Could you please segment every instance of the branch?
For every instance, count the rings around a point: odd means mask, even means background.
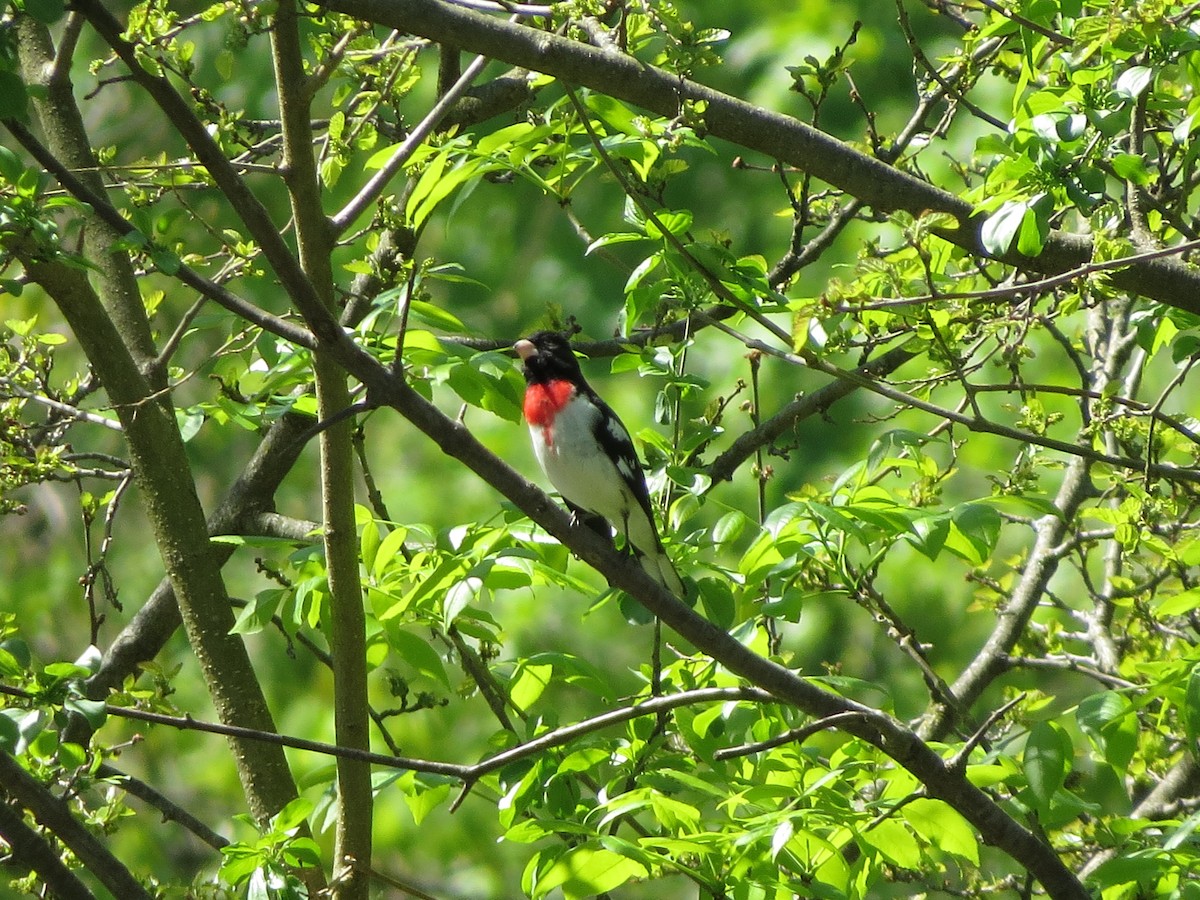
[[[131,76],[159,106],[177,132],[186,142],[246,227],[252,240],[257,244],[288,295],[304,317],[321,347],[338,347],[343,358],[358,357],[362,363],[371,358],[350,339],[327,308],[320,294],[294,255],[265,207],[254,194],[209,132],[207,125],[196,116],[190,103],[179,93],[166,75],[156,74],[141,61],[138,48],[124,37],[124,28],[99,0],[79,0],[75,5],[128,68]]]
[[[957,219],[960,227],[939,232],[943,238],[980,256],[988,256],[979,239],[973,206],[952,194],[867,155],[795,119],[757,106],[619,53],[604,51],[557,35],[498,20],[435,0],[326,0],[327,8],[468,50],[593,89],[667,117],[679,116],[685,104],[703,105],[703,128],[710,134],[801,169],[883,211],[906,210],[917,216],[930,211],[948,213]],[[1191,312],[1200,313],[1200,274],[1175,261],[1145,259],[1111,276],[1118,288]],[[1068,271],[1092,260],[1092,238],[1065,232],[1050,233],[1040,257],[1032,258],[1013,253],[1001,258],[1003,262],[1025,269],[1050,274]]]
[[[788,731],[766,740],[721,749],[714,752],[713,756],[714,760],[726,760],[772,749],[789,743],[802,742],[813,735],[827,729],[835,728],[844,723],[852,721],[858,714],[850,712],[836,714]]]
[[[1194,797],[1200,786],[1200,767],[1193,752],[1185,751],[1183,756],[1134,809],[1129,816],[1134,819],[1158,820],[1173,815],[1171,806],[1181,798]],[[1119,846],[1105,849],[1089,858],[1078,872],[1081,878],[1089,876],[1104,863],[1116,857],[1121,848]]]
[[[151,896],[120,861],[115,858],[103,844],[72,815],[64,802],[53,795],[30,775],[8,752],[0,750],[0,791],[7,794],[32,813],[39,823],[53,833],[112,894],[124,900],[151,900]],[[91,897],[87,890],[66,895],[77,897]],[[0,802],[5,811],[11,809]],[[63,886],[72,887],[68,882]]]
[[[330,223],[335,234],[341,234],[380,196],[387,185],[443,120],[457,101],[466,91],[488,62],[487,57],[480,55],[474,60],[445,94],[440,99],[380,169],[338,213],[333,216]]]
[[[91,142],[75,99],[67,62],[82,22],[73,12],[64,32],[62,48],[68,55],[57,59],[48,28],[29,15],[17,15],[15,23],[20,66],[26,83],[42,89],[30,92],[33,105],[56,162],[65,168],[80,172],[80,177],[92,193],[103,195],[104,187]],[[116,246],[125,230],[113,227],[94,211],[83,218],[82,251],[95,273],[99,293],[108,313],[117,324],[128,349],[143,369],[147,371],[156,354],[153,334],[136,276],[127,253]],[[155,380],[155,388],[165,388],[165,378]]]
[[[1139,473],[1148,473],[1162,479],[1200,484],[1200,472],[1192,468],[1152,462],[1096,450],[1074,443],[1023,430],[931,403],[914,395],[874,380],[859,370],[844,370],[809,351],[793,354],[742,334],[718,322],[717,327],[741,341],[746,347],[798,365],[805,366],[849,382],[902,405],[937,416],[948,422],[962,426],[972,432],[992,434],[1022,443],[1035,445],[1064,453],[1074,458],[1081,458]]]
[[[30,868],[58,900],[95,900],[95,896],[62,861],[60,853],[40,834],[25,822],[20,812],[7,802],[0,802],[0,838],[8,846],[6,868],[11,868],[14,864]]]
[[[354,506],[352,423],[348,418],[322,431],[319,439],[322,531],[329,599],[329,637],[332,654],[334,728],[338,745],[364,750],[370,749],[370,731],[366,653],[366,626]],[[278,5],[270,37],[282,127],[284,172],[292,211],[302,275],[318,299],[320,314],[334,324],[334,284],[331,257],[337,236],[322,212],[320,182],[314,156],[310,94],[306,89],[297,0],[283,0]],[[369,766],[359,761],[339,758],[336,765],[338,799],[330,896],[335,900],[367,900],[370,879],[353,866],[372,857],[373,796]],[[314,353],[313,364],[319,415],[324,420],[351,404],[346,373],[321,347]],[[305,313],[310,322],[318,312],[314,308]]]
[[[311,421],[310,417],[288,412],[273,424],[229,491],[207,521],[208,534],[254,533],[253,520],[256,515],[270,506],[275,492],[303,450],[304,444],[297,439]],[[87,682],[87,695],[93,699],[101,699],[137,672],[140,664],[154,658],[182,622],[170,579],[164,579],[106,650],[99,669]],[[214,542],[211,546],[213,565],[223,566],[236,549],[234,545]],[[81,717],[73,725],[72,739],[83,743],[73,727],[83,727]]]
[[[1040,517],[1034,525],[1036,539],[1010,597],[998,614],[995,627],[980,651],[951,687],[952,692],[962,706],[969,707],[1006,667],[1006,661],[1024,632],[1037,606],[1057,571],[1062,558],[1057,549],[1066,536],[1082,503],[1094,491],[1090,479],[1091,461],[1086,455],[1072,457],[1054,501],[1057,513]],[[1093,309],[1089,319],[1093,330],[1104,334],[1101,344],[1110,349],[1106,356],[1096,359],[1088,389],[1102,393],[1115,380],[1118,369],[1128,357],[1127,341],[1122,341],[1123,317],[1105,321],[1102,309]],[[933,703],[919,732],[927,739],[940,739],[954,724],[955,712],[944,705]]]
[[[653,698],[613,710],[548,732],[536,738],[503,751],[476,764],[461,764],[383,754],[281,734],[276,732],[199,720],[190,716],[180,717],[106,703],[103,708],[107,715],[186,730],[197,731],[293,748],[390,768],[451,777],[470,783],[513,762],[569,743],[588,734],[644,716],[650,716],[688,705],[713,702],[748,701],[767,703],[777,701],[771,694],[754,688],[734,687],[697,689]],[[0,683],[0,694],[34,701],[37,696],[28,691]]]
[[[82,421],[97,425],[118,432],[123,429],[119,421],[58,401],[46,396],[28,390],[6,377],[0,377],[0,395],[6,394],[10,396],[15,396],[35,402],[63,415]]]
[[[126,793],[139,799],[160,812],[164,821],[175,821],[211,847],[218,850],[229,844],[229,840],[216,833],[202,821],[145,782],[130,775],[108,764],[101,764],[96,773],[97,777],[114,780]]]
[[[742,434],[710,464],[709,471],[713,484],[731,479],[734,471],[760,448],[772,443],[800,422],[815,414],[823,413],[836,402],[859,389],[860,385],[848,379],[838,379],[809,394],[798,397],[760,425]],[[872,379],[886,376],[914,357],[914,354],[900,346],[891,350],[854,371],[864,378]]]
[[[43,288],[62,313],[120,417],[151,534],[178,601],[179,610],[213,703],[223,719],[271,727],[271,716],[244,643],[231,630],[234,624],[233,610],[212,549],[188,458],[172,408],[150,384],[126,347],[122,335],[97,298],[85,270],[32,256],[27,246],[11,248],[31,278]],[[265,823],[295,796],[295,786],[283,754],[258,745],[233,745],[231,749],[250,809],[258,821]]]

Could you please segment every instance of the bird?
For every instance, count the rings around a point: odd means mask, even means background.
[[[526,386],[523,409],[538,463],[577,521],[612,539],[611,526],[624,536],[627,548],[634,550],[648,574],[677,597],[684,598],[684,585],[664,548],[655,523],[648,487],[629,432],[614,411],[587,382],[566,335],[556,331],[540,331],[516,342],[513,348],[522,361]]]

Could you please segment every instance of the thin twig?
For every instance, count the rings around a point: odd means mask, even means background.
[[[340,235],[378,198],[389,183],[436,128],[454,104],[468,89],[489,60],[481,54],[475,58],[455,84],[441,97],[430,111],[405,139],[392,156],[343,208],[331,218],[330,225],[335,235]]]
[[[0,377],[0,391],[5,391],[14,396],[18,396],[35,402],[66,416],[100,426],[118,432],[122,432],[122,427],[119,421],[101,416],[86,410],[80,409],[31,391],[17,384],[7,377]]]
[[[789,730],[779,735],[765,740],[721,749],[714,752],[712,757],[717,761],[730,759],[768,750],[790,743],[801,743],[813,735],[838,725],[861,717],[859,713],[851,712],[843,712],[828,716],[803,726]]]
[[[551,731],[471,765],[381,754],[277,733],[195,719],[189,715],[180,717],[106,703],[103,709],[108,715],[181,729],[198,731],[260,742],[370,763],[389,768],[448,776],[470,783],[513,762],[568,743],[593,732],[641,717],[693,704],[736,701],[763,703],[778,703],[778,698],[763,690],[751,687],[735,688],[702,688],[644,700]],[[36,702],[39,696],[19,688],[0,683],[0,694]]]

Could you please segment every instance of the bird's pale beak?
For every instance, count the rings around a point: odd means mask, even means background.
[[[517,341],[513,348],[518,355],[524,361],[537,354],[537,350],[534,344],[528,338]]]

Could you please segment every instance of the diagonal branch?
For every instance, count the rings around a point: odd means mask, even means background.
[[[51,831],[104,886],[113,896],[131,900],[150,900],[150,895],[124,865],[87,829],[72,815],[66,804],[43,787],[7,752],[0,749],[0,794],[6,794],[32,813],[39,823]],[[91,896],[85,891],[68,894],[74,897]],[[0,803],[3,810],[12,811],[6,804]],[[56,878],[56,883],[69,884]],[[0,828],[5,823],[0,818]]]
[[[731,479],[735,470],[760,448],[772,443],[800,422],[815,414],[823,413],[832,405],[860,388],[860,384],[848,379],[835,379],[820,389],[797,398],[786,405],[770,418],[740,436],[709,465],[709,473],[714,483]],[[872,380],[886,376],[914,357],[914,354],[901,346],[890,350],[855,370],[862,378]]]
[[[4,802],[0,804],[0,836],[7,848],[6,868],[23,867],[33,871],[57,900],[95,900],[95,896],[71,869],[64,864],[60,852],[50,844],[49,840],[25,822],[23,815],[12,804]]]
[[[207,171],[244,224],[291,299],[312,330],[320,346],[338,346],[345,357],[359,356],[361,362],[369,358],[365,352],[351,341],[324,303],[320,293],[288,246],[264,205],[254,194],[189,104],[165,75],[156,74],[143,64],[137,47],[125,38],[122,24],[97,0],[78,0],[76,7],[128,68],[131,76],[158,105]]]
[[[4,120],[3,124],[26,150],[76,199],[90,206],[94,214],[118,235],[125,237],[137,234],[137,229],[106,198],[80,179],[53,153],[20,123],[14,120]],[[204,277],[182,262],[173,275],[185,284],[232,313],[296,345],[311,349],[316,346],[313,336],[297,325],[272,315],[237,296],[223,286]]]
[[[341,234],[377,199],[390,182],[447,115],[458,100],[468,89],[489,60],[481,55],[475,59],[396,150],[392,156],[341,210],[332,217],[331,225],[335,234]]]

